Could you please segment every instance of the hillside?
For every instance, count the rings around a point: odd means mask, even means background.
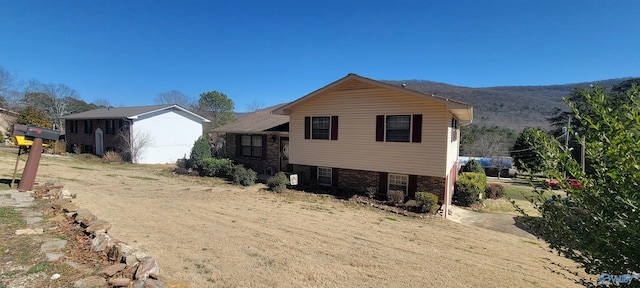
[[[562,97],[566,97],[576,88],[587,88],[591,85],[597,84],[604,87],[611,87],[629,78],[619,78],[606,80],[558,85],[536,86],[512,86],[477,88],[457,86],[441,83],[422,80],[383,80],[383,82],[400,85],[404,83],[408,88],[469,103],[474,106],[474,118],[473,123],[477,125],[495,126],[513,129],[518,131],[528,126],[539,127],[546,129],[550,127],[546,119],[553,115],[555,109],[567,109],[567,105],[563,102]]]

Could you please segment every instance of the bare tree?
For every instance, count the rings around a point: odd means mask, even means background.
[[[22,93],[18,92],[20,86],[16,76],[5,69],[4,67],[0,66],[0,107],[15,111],[19,109],[19,99],[21,98],[21,94]]]
[[[64,119],[61,118],[67,114],[67,106],[72,99],[78,99],[78,92],[61,83],[57,84],[50,83],[44,84],[36,80],[30,80],[22,100],[25,105],[32,106],[44,111],[50,118],[54,129],[62,130],[64,126]]]
[[[261,102],[254,100],[254,101],[247,105],[248,111],[256,111],[261,109],[264,108],[265,104]]]
[[[135,130],[131,136],[130,135],[129,131],[122,131],[117,134],[119,145],[119,150],[124,154],[123,157],[128,161],[134,163],[138,163],[142,155],[146,149],[153,144],[153,137],[148,133],[143,131],[139,131]]]
[[[93,102],[96,106],[105,108],[112,107],[109,102],[109,101],[103,98],[98,98],[93,101]]]
[[[193,99],[181,92],[176,90],[169,90],[171,91],[161,92],[156,96],[155,101],[158,104],[176,104],[184,108],[191,110],[195,103]]]

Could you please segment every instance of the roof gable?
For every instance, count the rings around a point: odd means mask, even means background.
[[[433,101],[446,104],[447,109],[457,118],[462,121],[471,121],[473,117],[473,110],[472,106],[466,103],[406,88],[402,86],[395,85],[374,80],[351,73],[344,77],[302,97],[290,103],[276,109],[272,112],[275,114],[289,115],[292,109],[295,109],[296,106],[316,96],[335,90],[358,90],[376,87],[380,87],[393,90],[405,94],[422,98],[429,101]]]

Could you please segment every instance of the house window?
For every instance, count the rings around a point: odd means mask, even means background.
[[[456,141],[457,139],[457,135],[458,121],[456,118],[452,117],[451,120],[451,142]]]
[[[388,142],[404,142],[421,143],[422,131],[422,114],[415,114],[411,115],[376,115],[376,141],[381,142],[385,141]]]
[[[386,142],[410,142],[411,129],[411,115],[392,115],[386,117]]]
[[[71,133],[77,133],[77,120],[70,120],[69,123],[70,124],[69,131]]]
[[[326,167],[318,167],[317,174],[317,180],[319,185],[327,186],[331,186],[332,184],[332,168]]]
[[[326,116],[322,116],[324,117],[312,117],[312,139],[329,139],[330,125],[330,117]]]
[[[92,125],[92,120],[84,120],[84,130],[85,134],[91,134],[93,132]]]
[[[395,190],[403,191],[405,196],[408,196],[408,175],[393,174],[389,174],[388,177],[388,191]]]
[[[114,134],[114,120],[106,120],[106,134]]]
[[[241,135],[241,155],[244,156],[258,157],[262,157],[262,142],[263,135]]]

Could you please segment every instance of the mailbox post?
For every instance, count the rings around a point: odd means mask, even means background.
[[[33,126],[28,126],[24,134],[25,137],[33,139],[33,144],[30,150],[26,165],[18,187],[18,191],[28,191],[33,190],[34,183],[42,153],[42,147],[43,139],[57,141],[60,137],[60,132],[53,130],[41,128]]]

